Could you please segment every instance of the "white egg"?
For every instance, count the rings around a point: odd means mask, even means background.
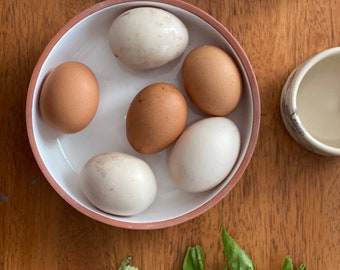
[[[236,125],[231,120],[224,117],[213,117],[200,120],[191,125],[184,131],[175,144],[169,156],[169,169],[171,177],[178,187],[189,192],[201,192],[206,191],[216,186],[226,178],[236,163],[239,154],[241,141],[239,131]]]
[[[138,214],[148,208],[155,199],[157,187],[155,177],[151,169],[146,162],[136,157],[124,153],[114,152],[109,153],[100,154],[90,159],[85,165],[81,173],[81,187],[88,200],[95,206],[103,211],[116,215],[127,216]]]
[[[109,43],[113,54],[122,62],[137,69],[147,69],[159,67],[179,57],[184,51],[187,46],[189,38],[187,28],[181,20],[173,14],[159,8],[147,7],[139,7],[128,10],[115,19],[110,28],[109,33]]]

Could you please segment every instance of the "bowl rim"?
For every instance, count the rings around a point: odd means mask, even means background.
[[[36,161],[41,171],[54,190],[70,205],[80,212],[93,219],[109,225],[129,229],[145,230],[166,228],[186,222],[202,214],[214,206],[228,194],[241,178],[249,163],[255,150],[259,133],[260,125],[260,114],[261,110],[260,97],[257,81],[252,67],[247,56],[237,40],[233,36],[226,27],[211,15],[195,6],[180,0],[107,0],[98,3],[86,9],[75,16],[71,19],[54,35],[45,48],[39,58],[33,71],[28,88],[26,104],[26,127],[31,148]],[[249,82],[253,104],[253,115],[252,128],[249,143],[243,159],[240,164],[233,177],[224,188],[208,201],[192,211],[180,216],[165,220],[153,222],[139,223],[111,219],[93,212],[80,204],[64,191],[49,172],[42,159],[39,153],[33,130],[33,112],[32,108],[35,86],[42,67],[49,54],[59,40],[73,27],[80,21],[93,14],[103,9],[116,5],[130,2],[147,3],[159,3],[173,6],[187,11],[195,15],[216,29],[228,42],[241,62]]]

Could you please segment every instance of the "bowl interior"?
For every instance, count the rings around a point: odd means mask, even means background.
[[[244,65],[244,61],[221,33],[215,29],[208,21],[178,6],[157,2],[133,1],[108,5],[80,16],[80,21],[72,21],[60,31],[45,50],[38,63],[34,72],[28,93],[27,112],[28,133],[35,158],[45,176],[56,191],[73,206],[85,214],[103,222],[117,226],[133,228],[153,228],[170,226],[184,221],[199,214],[215,203],[220,199],[230,181],[236,173],[242,174],[247,163],[241,169],[246,154],[252,155],[249,150],[250,140],[256,140],[257,136],[254,123],[255,114],[253,91],[257,90],[256,81],[253,90]],[[125,130],[125,118],[131,100],[145,86],[154,82],[168,82],[174,84],[185,93],[180,74],[181,64],[187,53],[195,47],[207,44],[216,45],[228,52],[236,61],[242,73],[244,86],[242,99],[237,109],[229,116],[238,126],[241,136],[241,151],[236,165],[225,181],[215,188],[204,193],[192,194],[179,190],[170,179],[167,166],[168,149],[153,155],[142,155],[133,150],[126,139]],[[112,54],[108,42],[108,34],[109,28],[115,18],[127,9],[146,5],[160,7],[178,16],[188,28],[190,39],[189,44],[182,57],[160,68],[147,71],[138,71],[130,69],[118,62]],[[110,151],[120,151],[139,157],[146,161],[154,171],[157,180],[158,188],[156,199],[149,209],[137,215],[129,217],[118,217],[100,211],[89,202],[79,188],[79,173],[88,159],[97,154]],[[39,93],[46,75],[58,65],[69,60],[79,61],[89,66],[96,75],[100,86],[100,102],[96,116],[89,126],[76,134],[66,135],[52,131],[41,118],[38,105]],[[191,103],[185,94],[189,107],[188,124],[204,117]]]
[[[309,134],[307,135],[312,137],[316,140],[310,141],[318,147],[325,151],[334,152],[327,147],[334,148],[335,153],[340,153],[340,144],[339,105],[338,101],[340,96],[340,78],[339,74],[340,66],[340,48],[333,48],[320,53],[313,58],[309,60],[302,70],[298,77],[299,79],[296,88],[296,100],[297,112],[303,126]]]

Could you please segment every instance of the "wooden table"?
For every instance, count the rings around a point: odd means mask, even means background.
[[[133,254],[133,263],[141,269],[180,269],[188,245],[200,244],[207,254],[206,261],[207,269],[221,269],[225,262],[220,235],[221,226],[225,225],[228,231],[253,260],[258,269],[270,270],[279,269],[286,255],[290,254],[296,265],[305,261],[309,269],[322,269],[335,270],[340,268],[340,159],[319,156],[303,149],[289,136],[281,120],[279,108],[280,93],[290,71],[298,64],[319,51],[340,45],[340,5],[338,0],[276,0],[260,1],[238,0],[186,0],[212,15],[225,25],[238,40],[248,55],[258,79],[262,105],[261,126],[257,147],[248,169],[236,187],[219,203],[201,216],[185,223],[171,228],[149,231],[133,231],[109,226],[90,219],[69,206],[51,187],[40,171],[32,155],[26,134],[25,117],[25,106],[27,89],[31,74],[37,60],[47,43],[65,23],[78,13],[98,2],[94,0],[0,0],[0,115],[1,123],[0,158],[0,269],[10,270],[19,269],[116,269],[121,259]]]

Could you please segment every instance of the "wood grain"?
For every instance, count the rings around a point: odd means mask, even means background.
[[[225,263],[220,236],[221,225],[225,225],[232,236],[250,255],[258,269],[280,269],[284,257],[289,254],[297,265],[305,261],[309,269],[340,269],[340,159],[318,156],[303,149],[292,140],[282,124],[279,109],[279,101],[282,87],[292,69],[307,58],[322,50],[340,45],[340,5],[338,0],[260,0],[256,1],[240,0],[186,0],[212,15],[228,28],[244,48],[252,64],[258,80],[262,105],[261,126],[259,140],[249,167],[239,183],[221,202],[201,216],[178,226],[154,231],[132,231],[108,226],[95,221],[79,213],[58,196],[43,177],[31,153],[26,133],[25,118],[25,106],[28,83],[36,62],[47,43],[62,26],[75,15],[99,1],[83,0],[2,0],[0,4],[0,109],[1,136],[0,145],[0,269],[10,270],[41,269],[116,269],[121,259],[128,255],[133,255],[133,263],[141,269],[180,269],[188,245],[200,244],[206,252],[206,269],[221,269]]]

